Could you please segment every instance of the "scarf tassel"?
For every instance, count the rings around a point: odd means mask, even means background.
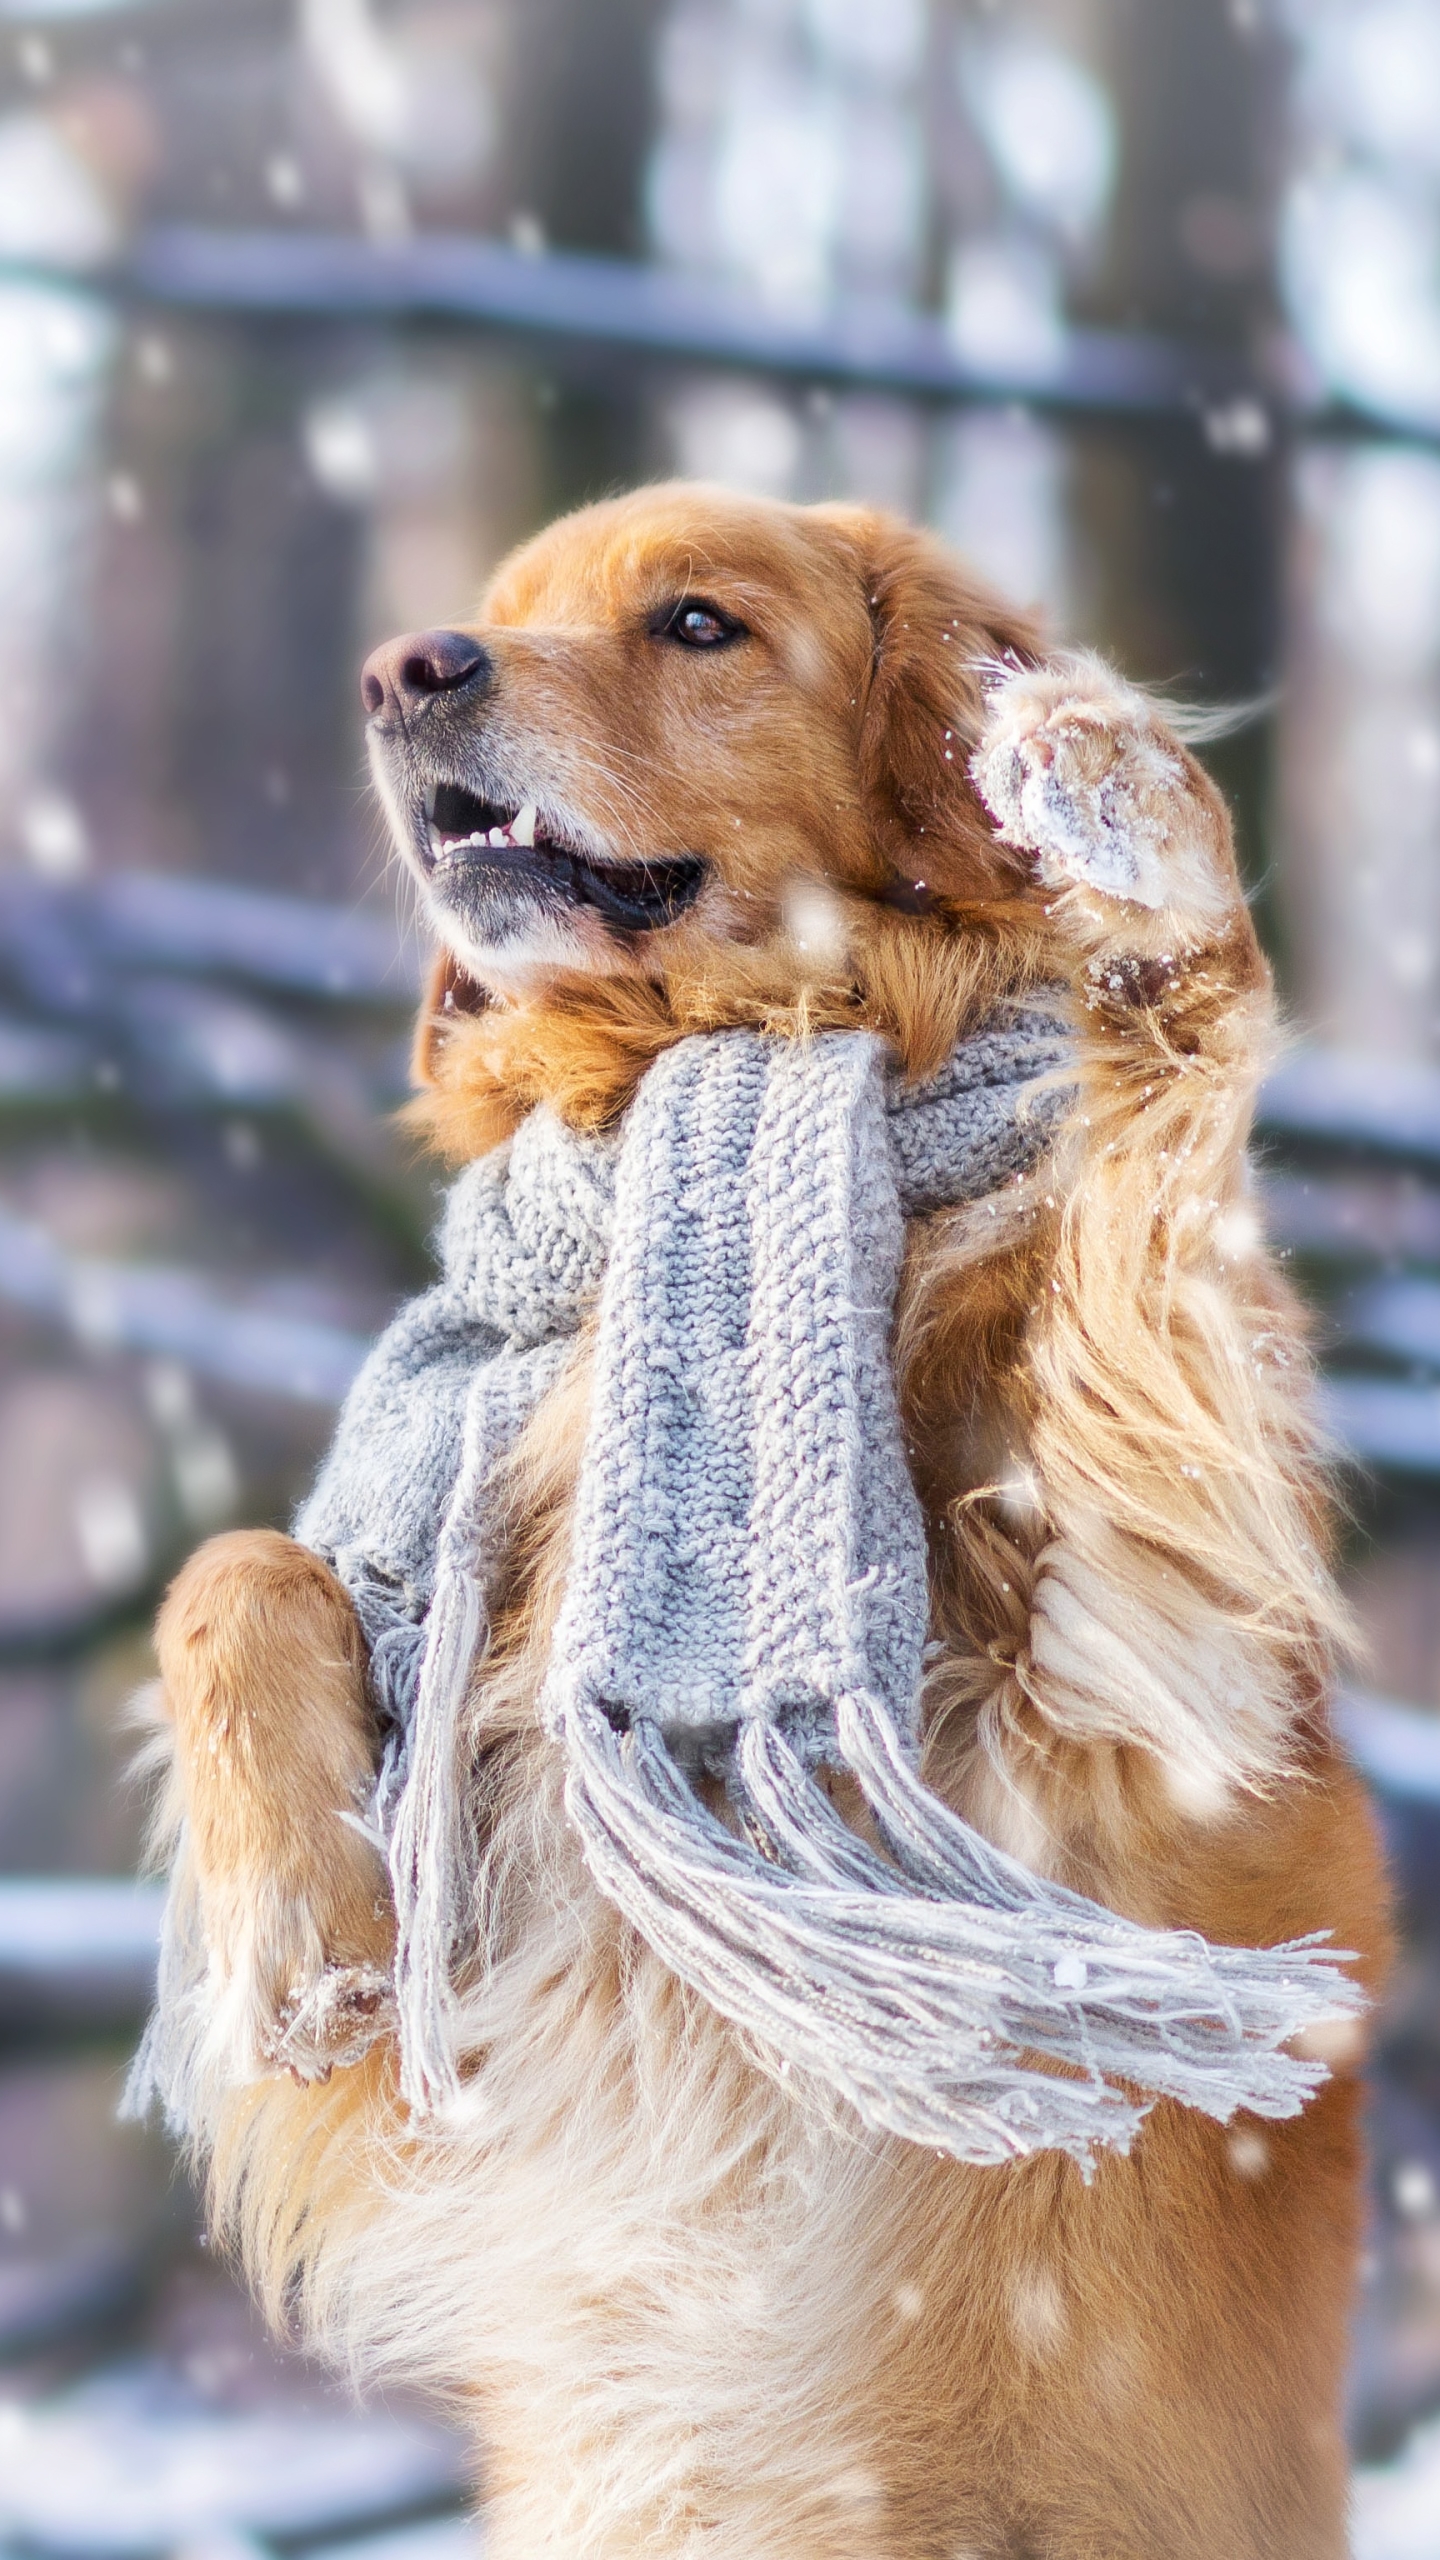
[[[1324,2065],[1283,2050],[1298,2028],[1360,2008],[1364,1994],[1338,1968],[1348,1959],[1313,1937],[1262,1950],[1213,1946],[1193,1932],[1148,1930],[1030,1872],[979,1838],[923,1785],[882,1702],[861,1686],[837,1698],[837,1742],[890,1856],[882,1858],[846,1827],[779,1729],[759,1722],[741,1725],[729,1791],[745,1837],[732,1832],[702,1804],[653,1722],[619,1730],[592,1693],[573,1688],[566,1709],[567,1805],[598,1883],[658,1956],[754,2040],[759,2057],[783,2078],[793,2066],[846,2097],[867,2126],[981,2165],[1001,2165],[1050,2147],[1068,2152],[1089,2179],[1096,2145],[1127,2149],[1156,2096],[1169,2096],[1226,2122],[1240,2108],[1271,2119],[1297,2114],[1325,2075]]]

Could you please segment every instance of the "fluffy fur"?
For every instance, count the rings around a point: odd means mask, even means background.
[[[1244,1139],[1273,1036],[1270,985],[1238,887],[1224,806],[1158,709],[1091,658],[1040,662],[1035,638],[924,535],[855,509],[777,509],[713,491],[669,487],[591,509],[554,527],[502,568],[478,621],[494,680],[417,705],[387,658],[375,754],[398,839],[427,767],[510,804],[535,799],[593,860],[702,856],[706,888],[678,922],[644,933],[537,910],[485,945],[426,889],[448,947],[420,1028],[417,1127],[457,1160],[496,1140],[542,1095],[581,1125],[603,1125],[667,1041],[721,1023],[874,1025],[921,1074],[1002,990],[1060,978],[1072,988],[1081,1094],[1051,1168],[1001,1200],[915,1222],[897,1322],[897,1373],[931,1538],[935,1645],[926,1698],[928,1778],[1006,1848],[1134,1917],[1248,1944],[1328,1928],[1379,1977],[1385,1900],[1368,1814],[1330,1739],[1325,1704],[1346,1625],[1327,1573],[1328,1508],[1298,1314],[1262,1244],[1246,1190]],[[1165,2103],[1088,2189],[1063,2159],[978,2171],[863,2134],[811,2089],[776,2086],[597,1896],[568,1827],[534,1707],[556,1609],[585,1396],[583,1367],[555,1390],[510,1462],[508,1582],[469,1707],[465,1787],[485,1859],[465,2005],[466,2086],[451,2116],[420,2133],[403,2117],[388,2049],[343,2060],[388,1940],[375,1853],[349,1822],[374,1752],[354,1623],[340,1587],[282,1538],[253,1532],[202,1549],[166,1600],[160,1638],[186,1901],[211,1950],[215,1989],[195,2086],[216,2211],[270,2309],[367,2373],[397,2372],[451,2392],[474,2419],[493,2560],[1214,2560],[1338,2560],[1346,2547],[1339,2401],[1358,2212],[1356,2039],[1332,2039],[1333,2078],[1300,2119],[1223,2129]],[[682,650],[663,616],[693,595],[745,626],[722,650]]]

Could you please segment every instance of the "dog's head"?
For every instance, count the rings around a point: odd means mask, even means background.
[[[979,720],[983,663],[1035,646],[1030,626],[980,590],[938,543],[895,520],[847,507],[790,508],[678,483],[593,506],[555,524],[502,565],[474,625],[403,637],[374,652],[363,674],[373,772],[393,831],[446,955],[428,1008],[573,1020],[588,1007],[593,1019],[652,1019],[671,1036],[706,1021],[764,1019],[807,1000],[827,1018],[861,1004],[887,942],[952,941],[1016,909],[1019,872],[981,812],[966,771]],[[422,1074],[437,1073],[437,1046],[427,1033],[419,1051]]]

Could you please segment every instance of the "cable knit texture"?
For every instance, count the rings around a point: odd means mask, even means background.
[[[402,2088],[418,2112],[454,2095],[464,2059],[455,1965],[476,1955],[476,1868],[457,1753],[461,1711],[486,1636],[496,1463],[569,1361],[582,1320],[596,1316],[590,1417],[573,1514],[568,1578],[542,1708],[567,1762],[567,1804],[599,1884],[664,1960],[748,2032],[760,2057],[837,2090],[868,2124],[988,2164],[1059,2146],[1089,2169],[1096,2144],[1127,2145],[1147,2107],[1116,2079],[1212,2112],[1295,2113],[1324,2072],[1282,2049],[1300,2027],[1357,2001],[1327,1948],[1214,1949],[1193,1934],[1146,1931],[1030,1872],[985,1842],[925,1788],[917,1770],[918,1702],[928,1616],[925,1528],[906,1462],[888,1346],[906,1218],[982,1197],[1040,1162],[1067,1102],[1064,1025],[1038,1003],[994,1016],[926,1087],[903,1088],[874,1035],[834,1032],[795,1042],[739,1031],[683,1040],[655,1061],[617,1133],[577,1135],[544,1107],[454,1184],[444,1222],[442,1283],[398,1316],[358,1378],[297,1534],[329,1560],[356,1600],[387,1735],[373,1814],[395,1885]],[[842,1824],[815,1773],[826,1766],[858,1779],[884,1849],[873,1850]],[[710,1812],[695,1780],[722,1780],[731,1819]],[[1035,2052],[1072,2065],[1074,2077],[1036,2067]]]

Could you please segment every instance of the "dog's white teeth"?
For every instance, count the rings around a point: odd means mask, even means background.
[[[519,810],[511,825],[511,839],[516,846],[533,848],[536,838],[537,804],[527,801]]]
[[[492,848],[506,847],[512,840],[507,826],[496,826],[491,829],[484,841]]]

